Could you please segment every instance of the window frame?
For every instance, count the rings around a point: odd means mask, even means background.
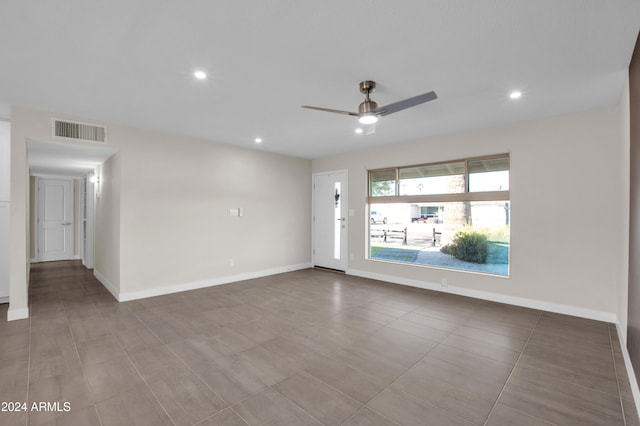
[[[410,204],[433,203],[505,202],[506,208],[510,209],[511,201],[510,191],[511,187],[511,153],[503,153],[414,165],[406,165],[395,167],[385,167],[367,170],[367,184],[366,209],[369,213],[373,205],[382,204]],[[455,163],[464,161],[463,192],[438,194],[400,195],[400,170],[406,168],[419,167]],[[491,160],[493,159],[506,159],[508,175],[508,189],[469,192],[470,174],[483,172],[477,172],[470,173],[469,163],[480,160]],[[372,224],[368,219],[366,231],[367,235],[366,242],[366,260],[370,261],[390,263],[397,265],[447,270],[465,273],[485,275],[505,279],[509,279],[511,275],[511,264],[510,235],[509,237],[506,268],[506,273],[479,270],[428,263],[403,261],[395,259],[375,258],[371,255],[372,241]],[[395,169],[395,196],[371,196],[371,173],[381,170],[389,171]],[[506,225],[511,229],[511,220],[509,215]],[[444,230],[439,231],[441,244]],[[434,226],[434,241],[438,232]],[[501,169],[493,170],[489,168],[486,172],[499,171]],[[495,262],[499,264],[503,262]]]
[[[502,153],[493,155],[483,156],[421,164],[400,166],[396,167],[385,167],[367,170],[367,204],[397,203],[451,202],[480,201],[510,201],[511,175],[511,159],[509,153]],[[416,167],[420,167],[433,166],[459,162],[464,162],[464,191],[457,193],[431,194],[407,195],[400,195],[400,169]],[[507,157],[509,164],[509,190],[469,192],[469,162],[481,160],[486,160],[495,159]],[[371,176],[372,172],[382,171],[395,170],[395,195],[377,196],[371,194]]]

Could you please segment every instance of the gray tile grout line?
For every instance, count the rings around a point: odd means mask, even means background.
[[[556,379],[569,384],[582,388],[591,392],[596,392],[596,393],[608,396],[619,399],[620,395],[613,394],[602,390],[593,388],[577,382],[578,381],[574,381],[564,378],[556,377]],[[532,369],[540,370],[540,368],[531,366]],[[541,334],[546,335],[546,332],[540,332]],[[542,311],[543,316],[544,315],[545,311]],[[609,333],[608,329],[606,333]],[[616,377],[615,376],[617,382],[617,375]],[[601,346],[605,345],[598,345]],[[575,317],[578,318],[580,317]]]
[[[228,410],[232,411],[234,413],[248,426],[250,426],[248,422],[230,406],[220,410],[220,411],[200,420],[191,426],[196,426],[200,425],[218,415]]]
[[[321,380],[305,370],[296,366],[294,373],[281,381],[279,383],[290,378],[294,374],[307,374],[327,386],[363,406],[356,411],[360,411],[365,405],[339,390]],[[292,401],[285,395],[273,387],[275,385],[267,385],[263,383],[266,387],[263,389],[271,389],[279,394],[291,403],[300,409],[312,418],[321,424],[324,425],[321,421],[294,402]],[[245,423],[249,423],[233,408],[236,406],[253,397],[264,390],[260,390],[241,399],[229,406]],[[266,348],[264,349],[273,354],[278,355]],[[283,337],[279,336],[271,340],[272,340]],[[255,345],[260,346],[261,344]]]
[[[409,367],[388,385],[379,392],[369,399],[367,403],[363,404],[358,401],[355,401],[363,405],[355,413],[343,422],[343,424],[347,422],[365,408],[388,420],[397,425],[400,425],[398,423],[372,408],[367,405],[369,403],[397,381],[408,371],[425,357],[436,347],[439,346],[440,342],[435,342],[438,343],[413,364]],[[365,334],[363,337],[368,336],[381,329],[387,327],[391,323],[411,313],[420,308],[420,306],[417,306],[399,317],[395,317],[392,321],[373,331]],[[369,374],[347,363],[344,364],[363,374],[369,376]],[[373,302],[370,301],[364,304],[356,305],[353,307],[361,307],[369,303],[373,303],[382,298],[384,297],[382,296],[373,300],[375,301]],[[421,336],[417,336],[410,333],[406,333],[406,334],[429,341],[434,341]],[[335,389],[330,385],[312,375],[315,378],[333,389]],[[336,389],[338,392],[343,393],[338,389]],[[444,331],[442,332],[446,333],[448,332]],[[356,400],[350,397],[348,398]],[[311,374],[304,371],[308,374]]]
[[[30,314],[29,319],[29,346],[28,351],[27,372],[27,376],[26,391],[25,400],[27,404],[27,407],[29,407],[29,402],[30,382],[31,360],[31,351],[32,329],[32,317]],[[28,426],[29,422],[29,410],[26,410],[25,421],[25,425]]]
[[[626,418],[624,410],[624,404],[622,400],[622,395],[620,387],[620,382],[618,374],[618,370],[616,365],[615,354],[613,348],[611,328],[607,327],[609,338],[609,344],[610,342],[612,360],[614,368],[614,372],[616,379],[616,384],[617,386],[620,405],[622,415],[623,423],[626,426],[627,424]]]
[[[596,392],[613,397],[617,396],[612,394],[588,387],[578,383],[560,378],[558,380],[586,389],[592,392]],[[520,412],[525,415],[539,420],[551,425],[555,425],[556,424],[527,413],[524,413],[519,410],[509,407],[513,410]],[[528,344],[531,337],[537,327],[537,323],[532,331],[530,336],[525,346],[522,350],[521,355],[523,354],[525,349]],[[540,311],[540,315],[539,320],[544,316],[545,311]],[[511,374],[505,383],[505,388],[506,384],[511,377]],[[517,364],[521,358],[519,357],[516,363]],[[537,370],[540,368],[531,367]],[[502,395],[502,391],[498,398]],[[498,401],[496,400],[496,406]],[[515,364],[514,369],[515,371]]]
[[[91,398],[91,406],[94,410],[98,419],[98,423],[102,426],[102,421],[99,414],[92,396],[91,393],[91,387],[85,373],[85,368],[80,357],[76,339],[72,330],[66,308],[63,303],[63,309],[65,316],[66,324],[69,330],[75,350],[80,366],[85,384],[90,392]],[[99,317],[101,315],[97,312]],[[93,303],[93,301],[90,302]]]
[[[302,407],[296,404],[292,401],[285,395],[280,392],[272,386],[268,386],[269,389],[271,389],[276,392],[296,407],[297,407],[314,420],[318,422],[319,424],[324,426],[325,424],[318,419]],[[233,404],[236,405],[238,404]]]
[[[407,368],[397,377],[388,385],[379,392],[372,397],[367,404],[364,404],[364,406],[385,418],[388,418],[367,405],[372,401],[388,389],[405,375],[409,370],[415,366],[425,358],[435,349],[441,345],[441,342],[435,342],[437,343],[434,347],[429,350],[421,357],[417,361]],[[468,420],[461,417],[456,414],[451,412],[445,408],[428,402],[426,402],[430,405],[440,408],[444,410],[449,414],[465,421],[468,422]],[[420,307],[416,307],[416,308],[404,315],[406,315],[414,311]],[[449,334],[447,337],[453,333],[451,332],[444,332]],[[396,424],[398,423],[392,420]]]
[[[229,408],[233,410],[245,423],[249,423],[233,409],[233,406],[250,398],[256,394],[254,393],[232,404],[227,401],[212,388],[207,382],[203,380],[201,376],[193,370],[183,358],[173,350],[169,344],[167,343],[148,326],[146,322],[139,317],[137,312],[132,311],[138,320],[143,324],[146,329],[159,339],[159,340],[175,357],[179,359],[181,363],[185,365],[189,371],[193,374],[209,389],[228,406],[203,419],[199,420],[196,424],[201,423],[208,419],[213,417]],[[160,405],[164,408],[151,389],[142,375],[139,371],[136,365],[132,362],[134,367],[154,396]],[[267,389],[272,387],[263,383]],[[169,416],[174,424],[173,419]],[[124,352],[129,355],[127,351]],[[316,418],[312,416],[312,418]]]
[[[359,413],[366,409],[370,411],[396,425],[401,426],[400,424],[389,418],[378,412],[365,404],[359,409],[351,416],[342,423],[342,424],[346,424],[348,422],[353,418]]]
[[[539,311],[538,317],[536,323],[532,329],[516,361],[513,366],[509,375],[505,381],[503,386],[484,422],[483,425],[486,425],[489,420],[506,388],[517,367],[519,362],[531,339],[542,317],[542,311]]]
[[[366,405],[338,389],[325,382],[324,381],[303,369],[300,369],[300,373],[302,373],[311,376],[311,377],[339,393],[356,402],[360,406],[356,412],[344,421],[342,422],[345,423],[352,417],[364,408]],[[283,396],[288,400],[295,405],[299,407],[296,403],[290,400],[290,399],[273,387],[274,385],[272,386],[268,386],[271,388],[282,395]],[[283,381],[289,379],[288,378],[283,380]],[[354,367],[348,366],[352,368]],[[314,419],[316,418],[312,416]]]
[[[403,376],[406,374],[409,369],[410,369],[423,359],[427,357],[429,353],[441,345],[444,346],[450,347],[454,349],[469,353],[479,357],[498,362],[502,362],[486,356],[467,351],[451,346],[441,343],[445,340],[450,336],[454,335],[457,329],[462,326],[469,326],[465,324],[460,324],[454,323],[448,320],[442,319],[420,314],[421,315],[427,317],[436,319],[440,321],[449,322],[452,324],[457,325],[455,329],[449,332],[443,330],[435,329],[444,333],[447,333],[447,337],[440,342],[437,342],[437,345],[435,346],[422,357],[415,363],[404,372],[390,384],[375,396],[370,400],[372,400],[383,392],[392,385]],[[445,410],[450,414],[465,421],[470,422],[469,420],[462,417],[457,414],[452,412],[445,407],[429,402],[429,404]],[[518,358],[518,360],[524,350],[524,348],[528,342],[528,340],[531,336],[537,325],[537,323],[542,315],[542,311],[539,311],[538,316],[536,323],[529,334],[529,336],[522,349]],[[416,310],[422,307],[418,307],[397,319],[402,318],[410,313],[412,313]],[[494,407],[493,406],[487,417],[487,421],[492,411]],[[450,363],[445,360],[441,360],[444,362],[455,366],[455,364]],[[512,368],[512,373],[516,366],[517,360]],[[467,319],[471,318],[474,314],[470,314]],[[506,380],[500,395],[504,387],[510,376]],[[479,329],[485,331],[487,330],[481,329]],[[434,327],[426,326],[432,328]],[[411,335],[411,333],[406,333]],[[421,337],[420,335],[416,337]],[[410,322],[410,320],[406,320]]]
[[[574,386],[582,388],[589,391],[608,396],[614,398],[620,398],[620,395],[616,395],[597,389],[592,388],[580,383],[563,378],[556,377],[556,379],[563,382],[570,384]],[[523,413],[529,416],[538,419],[538,417],[530,415],[531,414]],[[541,311],[541,318],[545,315],[545,311]],[[542,419],[539,419],[545,422],[552,424],[551,422]],[[536,370],[540,370],[540,368],[536,367],[530,367]],[[545,334],[544,331],[540,333]],[[606,331],[609,333],[609,330]],[[617,374],[616,379],[617,381]],[[580,317],[575,317],[578,318]],[[523,351],[524,353],[524,348]],[[518,411],[520,410],[515,410]]]
[[[153,390],[149,385],[147,381],[140,371],[135,363],[131,358],[130,353],[125,349],[117,338],[115,339],[126,354],[129,361],[133,366],[136,371],[144,383],[147,388],[151,393],[156,401],[165,413],[171,422],[176,426],[176,423]],[[179,359],[183,363],[185,362],[174,353],[164,341],[151,329],[147,325],[138,315],[136,311],[131,311],[135,316],[137,320],[141,322],[146,329],[159,339],[159,341],[169,349],[171,353]],[[198,376],[197,376],[199,380],[203,380]],[[220,397],[215,391],[216,396]],[[187,365],[187,367],[191,372],[191,370]],[[226,403],[222,398],[220,399]]]
[[[174,425],[176,424],[172,417],[169,414],[164,406],[153,391],[144,378],[131,358],[129,353],[122,345],[115,335],[113,335],[110,330],[109,334],[114,337],[114,338],[126,356],[131,365],[132,365],[140,377],[147,388],[151,393],[156,401],[165,413],[169,419]],[[66,314],[66,308],[63,306],[71,335],[79,357],[79,353],[68,318]],[[87,379],[84,370],[84,366],[80,363],[88,388],[91,389]],[[92,404],[96,412],[100,424],[102,424],[97,408],[95,407],[95,403]],[[96,312],[101,319],[106,320],[103,316],[100,311],[96,310]],[[146,326],[144,322],[139,319],[136,313],[135,314],[137,319]]]
[[[234,413],[248,426],[249,426],[249,422],[239,413],[232,407],[229,407],[230,410]]]
[[[341,394],[354,401],[361,406],[355,413],[343,422],[344,423],[346,422],[354,416],[364,408],[367,408],[384,418],[391,421],[393,423],[397,424],[396,422],[379,413],[357,400],[343,392],[303,369],[297,367],[295,368],[296,372],[293,374],[300,374],[300,373],[308,375],[327,386],[333,390]],[[268,386],[265,383],[265,388],[271,389],[278,393],[288,401],[300,409],[307,414],[312,418],[317,421],[322,425],[323,423],[303,408],[298,405],[276,389],[272,385]],[[256,392],[236,402],[229,406],[245,423],[249,423],[232,407],[234,407],[251,398],[259,392]],[[330,319],[346,310],[353,307],[362,306],[360,305],[355,305],[344,309],[328,318],[323,323],[332,320]],[[363,374],[367,374],[358,369],[346,363],[344,364]],[[278,355],[266,348],[265,349],[273,354]],[[255,346],[259,346],[262,344],[260,342]],[[375,330],[370,333],[367,333],[367,335],[377,331]],[[279,335],[277,338],[283,337],[283,335]],[[387,325],[383,325],[379,328],[385,327]],[[287,380],[290,376],[281,381]],[[316,349],[311,348],[312,351]],[[343,363],[337,360],[333,360],[339,362]],[[245,304],[252,305],[247,303]],[[213,417],[214,415],[209,417]]]
[[[294,369],[297,371],[293,374],[305,374],[310,376],[327,386],[333,390],[341,394],[354,401],[361,406],[355,413],[343,422],[344,423],[346,422],[354,416],[364,408],[367,408],[384,418],[391,421],[393,423],[397,424],[396,422],[379,413],[357,400],[338,389],[325,382],[319,378],[310,373],[303,369],[297,367]],[[265,389],[267,388],[271,389],[279,394],[288,401],[292,404],[300,409],[312,418],[317,421],[321,424],[323,424],[321,421],[294,402],[290,400],[287,396],[283,394],[273,387],[274,385],[267,386],[265,383]],[[248,422],[232,407],[234,407],[251,398],[255,396],[259,392],[255,392],[230,405],[226,408],[230,408],[244,421],[248,424]],[[345,363],[346,365],[363,374],[367,374],[358,369],[351,366]],[[266,348],[265,349],[273,354],[278,355]],[[218,414],[219,412],[207,418],[210,418]],[[259,346],[262,344],[259,343],[255,346]],[[290,376],[281,381],[287,380]],[[275,338],[283,337],[282,335]],[[174,353],[178,357],[180,358],[179,355]],[[204,419],[198,423],[200,423],[206,419]],[[332,315],[331,319],[332,318],[336,315]],[[315,351],[313,348],[310,349]],[[221,410],[221,412],[225,410]]]
[[[441,345],[442,345],[442,342],[436,342],[437,344],[432,348],[428,351],[413,364],[410,366],[401,374],[388,385],[370,399],[369,402],[377,397],[389,388],[403,376],[412,368],[420,362],[429,355],[429,353]],[[416,314],[441,321],[450,323],[456,326],[454,330],[449,332],[444,330],[437,329],[433,327],[427,326],[425,327],[431,328],[435,330],[440,331],[447,334],[447,337],[443,341],[450,336],[454,334],[455,330],[456,329],[463,325],[452,322],[448,320],[421,314],[418,313]],[[431,402],[426,402],[429,404],[436,407],[440,408],[444,410],[450,415],[469,423],[471,423],[469,420],[462,417],[457,414],[452,412],[446,408],[438,405]],[[367,405],[368,403],[363,405],[363,407],[351,416],[347,421],[354,416],[360,411],[364,408],[366,408],[383,417],[397,424],[398,423],[388,418]],[[424,307],[416,306],[415,308],[402,315],[394,320],[398,320],[411,313],[413,313],[417,310]],[[424,337],[405,332],[407,334],[412,336],[417,337],[430,341],[435,342],[435,341],[428,339]],[[479,355],[484,358],[490,359],[494,361],[493,359]],[[467,317],[469,318],[474,314],[471,314]],[[407,320],[405,320],[411,322],[413,321]]]
[[[228,404],[228,407],[208,417],[207,419],[212,417],[225,410],[226,409],[230,409],[240,417],[245,423],[249,424],[234,408],[234,407],[255,396],[259,393],[266,389],[271,389],[276,392],[292,404],[302,410],[306,414],[319,423],[319,424],[324,425],[324,424],[314,416],[306,411],[305,409],[296,404],[276,389],[271,385],[266,385],[265,383],[261,382],[265,387],[259,391],[251,394],[237,401],[232,404]],[[301,373],[309,374],[317,380],[322,382],[322,383],[326,384],[319,379],[302,369],[296,367],[295,370],[296,370],[294,374]],[[281,382],[287,379],[292,376],[289,376],[281,381]],[[273,354],[272,352],[265,348],[265,349]],[[275,338],[282,337],[279,336]],[[339,392],[341,391],[335,389]],[[207,420],[203,419],[202,421]],[[259,344],[255,346],[259,346]]]
[[[113,335],[114,338],[120,347],[126,355],[127,359],[132,366],[140,377],[147,388],[151,393],[158,404],[162,409],[167,416],[167,418],[173,423],[171,424],[177,425],[157,396],[153,391],[142,374],[141,373],[131,358],[129,353],[122,345],[117,337]],[[106,320],[99,311],[98,310],[98,314],[102,320]],[[135,318],[137,318],[137,313]],[[98,411],[96,408],[96,412]]]

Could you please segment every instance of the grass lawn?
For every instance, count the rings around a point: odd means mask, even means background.
[[[413,262],[416,260],[417,254],[419,250],[411,249],[393,248],[373,246],[370,249],[370,258],[377,259],[382,259],[398,261],[403,262]]]

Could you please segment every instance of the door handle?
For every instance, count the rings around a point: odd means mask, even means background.
[[[67,226],[72,225],[72,222],[67,222],[60,224],[63,226]]]
[[[344,222],[346,219],[347,218],[339,218],[336,220]]]

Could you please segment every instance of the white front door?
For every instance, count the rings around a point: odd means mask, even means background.
[[[347,267],[347,232],[348,228],[347,217],[348,208],[347,197],[347,171],[342,171],[318,174],[314,174],[313,179],[313,239],[314,243],[313,254],[313,261],[316,266],[345,271]]]
[[[73,194],[72,187],[73,181],[69,179],[38,179],[38,261],[46,261],[67,260],[73,258],[74,225],[73,220]]]

